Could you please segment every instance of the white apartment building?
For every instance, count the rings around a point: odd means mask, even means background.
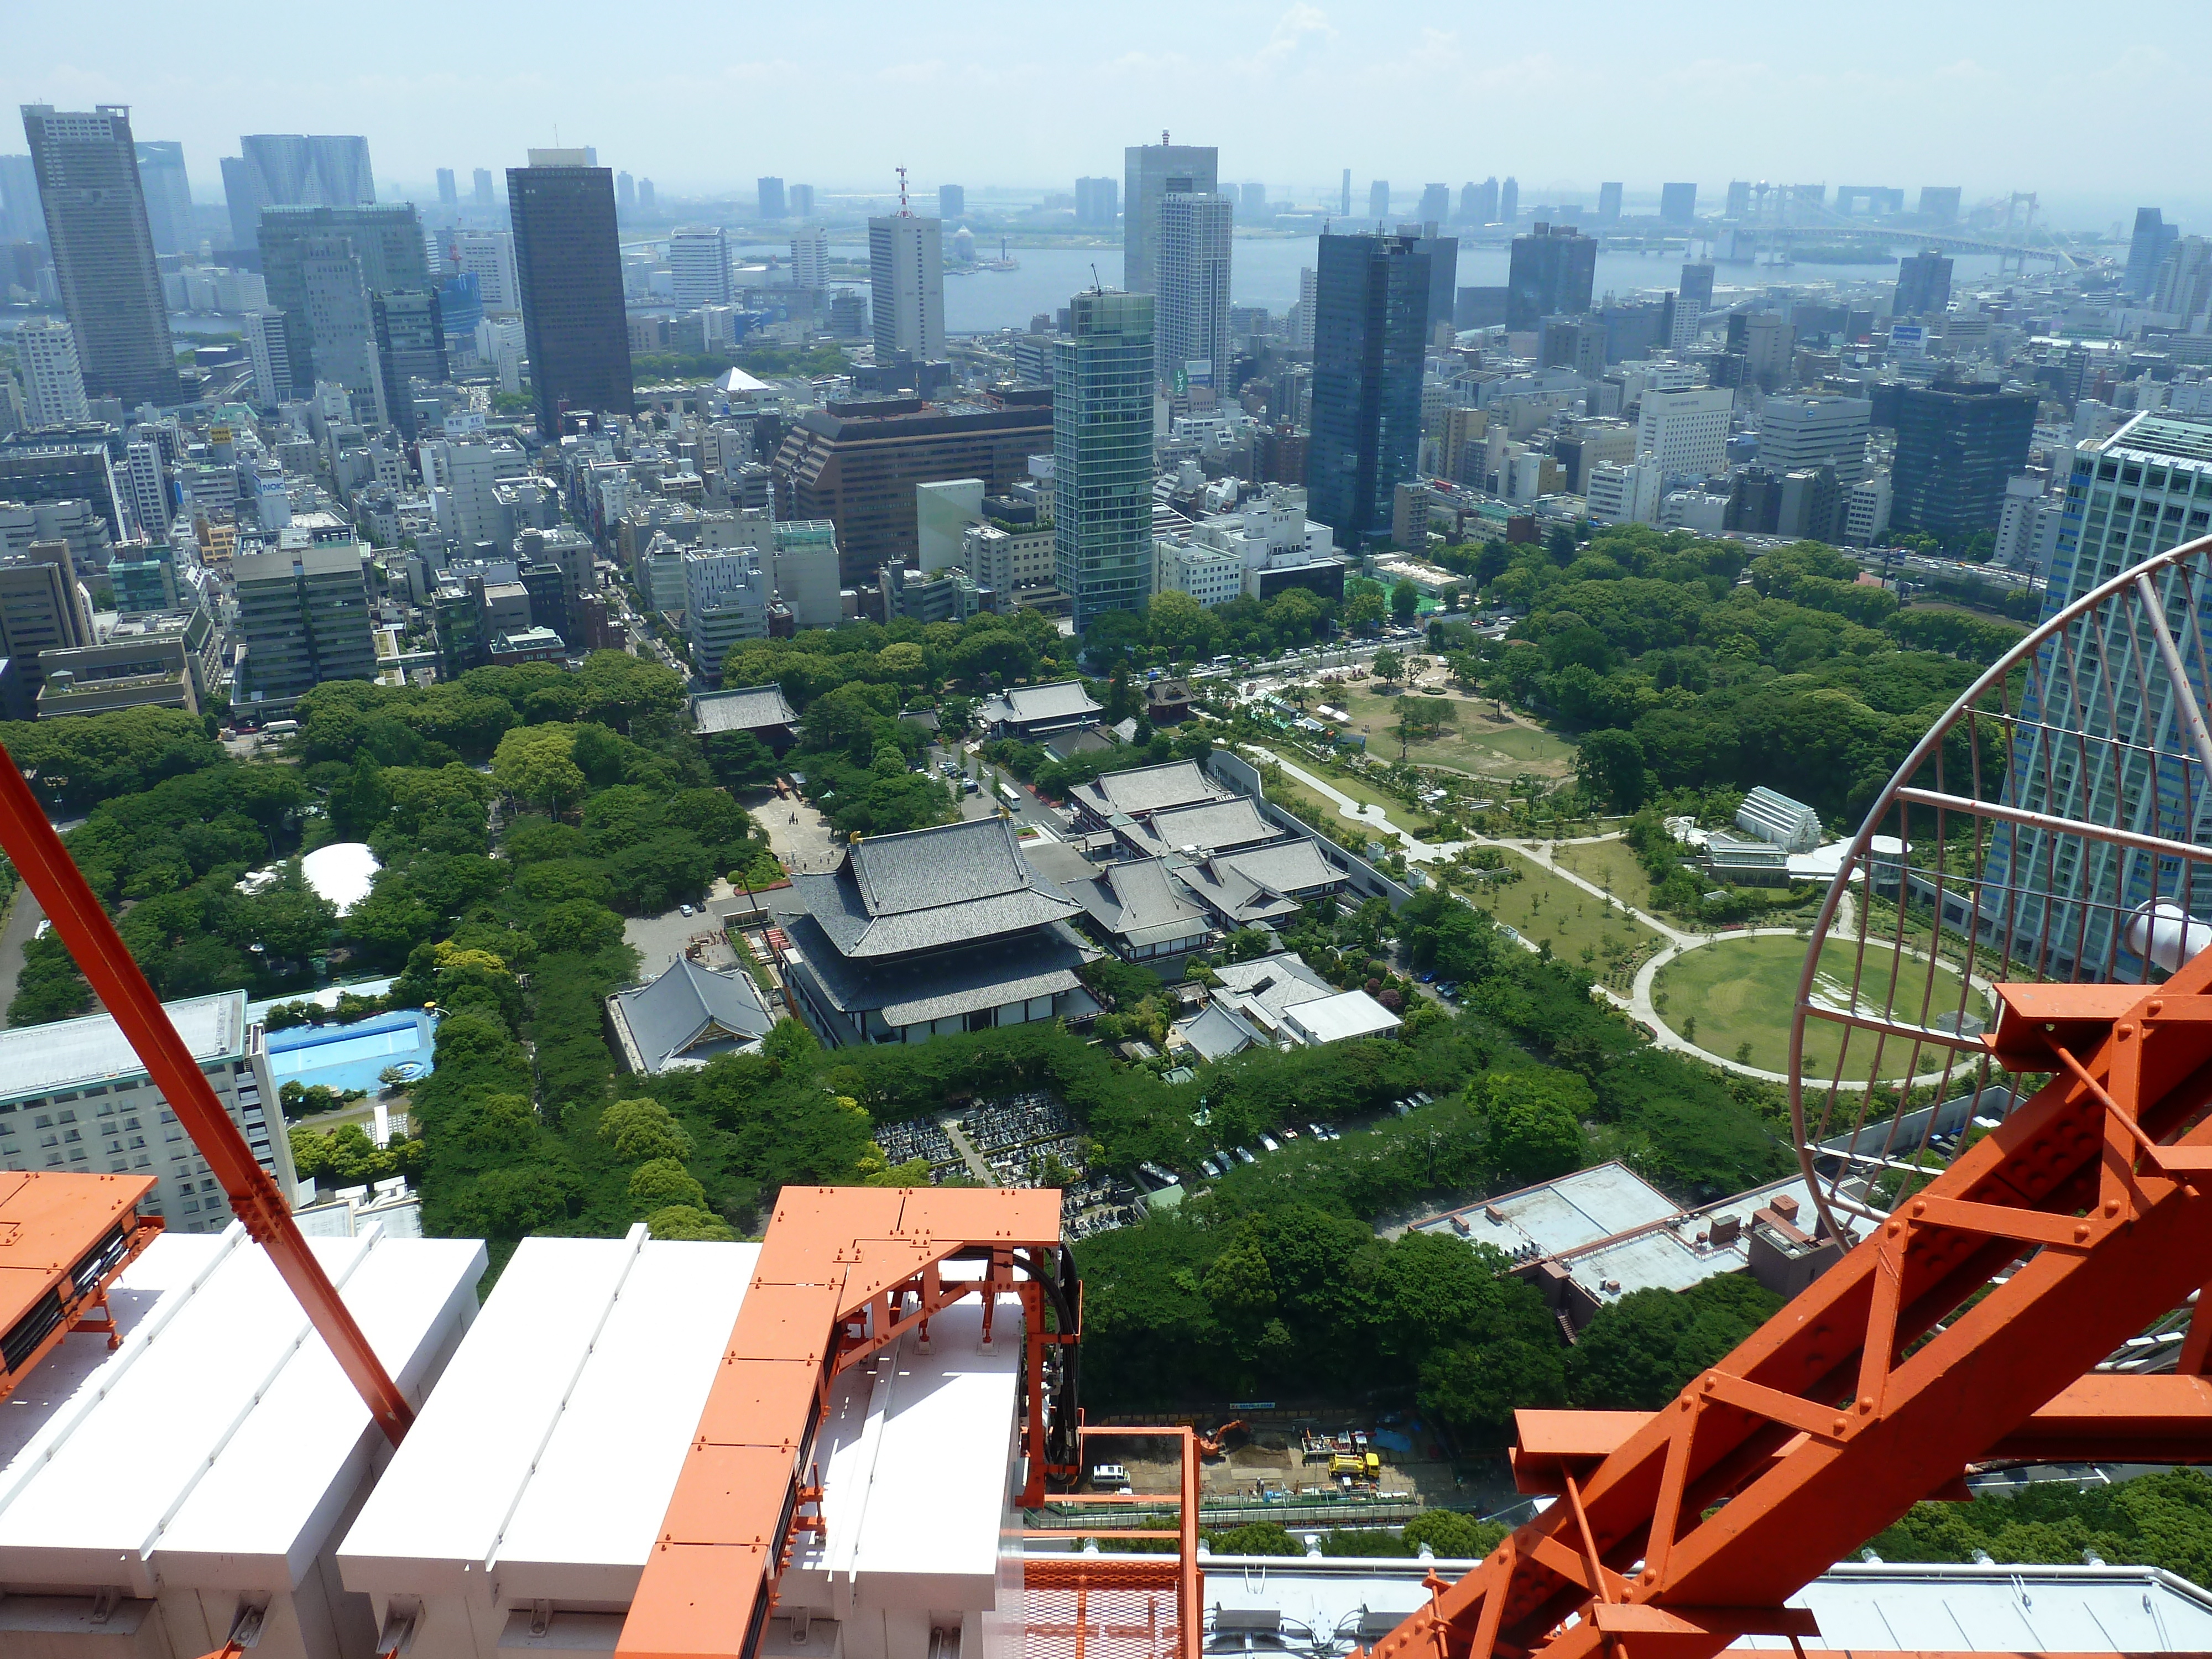
[[[818,224],[803,224],[795,228],[789,241],[793,286],[802,289],[822,289],[828,288],[829,242],[826,228]]]
[[[112,1017],[104,1014],[0,1030],[0,1169],[104,1174],[129,1172],[155,1177],[157,1184],[141,1208],[163,1217],[170,1231],[220,1232],[232,1219],[226,1196]],[[163,1005],[166,1012],[260,1164],[289,1199],[297,1185],[260,1023],[247,1020],[246,993],[236,990]]]
[[[1310,353],[1314,349],[1318,289],[1316,270],[1310,266],[1301,269],[1299,292],[1292,342],[1297,349]]]
[[[457,229],[452,233],[453,255],[457,270],[477,276],[481,301],[487,313],[520,313],[520,295],[513,232],[495,229]]]
[[[904,214],[870,218],[871,311],[876,362],[885,364],[898,360],[940,361],[945,358],[941,220]]]
[[[1262,597],[1263,577],[1267,573],[1303,566],[1335,556],[1332,527],[1306,517],[1307,495],[1304,488],[1272,483],[1233,510],[1202,518],[1187,536],[1190,544],[1233,556],[1240,567],[1239,591],[1255,599]]]
[[[1759,462],[1778,475],[1826,465],[1833,467],[1838,485],[1847,489],[1865,477],[1867,446],[1871,426],[1871,399],[1829,396],[1769,397],[1760,414]]]
[[[771,598],[769,580],[760,554],[750,549],[685,552],[681,557],[685,631],[699,669],[710,678],[719,678],[724,659],[733,646],[768,637],[768,607]]]
[[[1632,462],[1626,465],[1601,461],[1595,466],[1587,467],[1585,495],[1589,519],[1599,524],[1657,524],[1660,514],[1663,472],[1656,464]]]
[[[1892,503],[1891,474],[1879,470],[1854,485],[1846,497],[1844,539],[1854,545],[1870,545],[1888,528]]]
[[[131,515],[143,538],[153,540],[166,540],[173,518],[162,466],[159,443],[139,439],[127,447],[125,469],[119,481],[127,484]]]
[[[1707,477],[1724,471],[1735,394],[1727,388],[1654,389],[1642,393],[1638,433],[1638,453],[1650,456],[1668,477]]]
[[[977,585],[993,589],[1001,599],[1020,589],[1051,584],[1055,578],[1054,528],[1049,522],[1011,531],[987,523],[970,525],[963,533],[959,564]]]
[[[1243,596],[1245,566],[1238,555],[1195,541],[1178,541],[1164,538],[1155,543],[1155,592],[1177,592],[1189,595],[1203,607],[1212,608]]]
[[[465,545],[500,538],[505,526],[495,487],[501,477],[500,449],[514,447],[507,444],[459,443],[441,440],[422,443],[419,448],[426,486],[431,492],[440,530]]]
[[[669,246],[669,264],[674,299],[679,307],[690,309],[709,305],[727,306],[732,298],[726,233],[719,226],[680,226],[672,232]]]
[[[1696,534],[1718,536],[1724,530],[1729,496],[1700,490],[1680,490],[1668,493],[1662,498],[1660,523],[1664,529],[1686,531]]]
[[[796,627],[805,629],[837,627],[843,620],[842,578],[834,521],[827,520],[788,520],[773,526],[772,576],[775,597],[792,611]]]
[[[243,319],[243,334],[254,380],[257,400],[263,408],[273,406],[292,397],[292,377],[283,312],[263,309],[247,313]]]
[[[21,325],[12,337],[24,374],[28,419],[33,428],[80,424],[90,417],[75,333],[70,324],[58,318],[31,319]]]

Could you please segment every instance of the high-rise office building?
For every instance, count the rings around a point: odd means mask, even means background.
[[[149,228],[156,254],[173,254],[196,251],[199,241],[193,225],[191,198],[180,143],[167,141],[137,141],[135,150],[142,190],[145,198]]]
[[[365,424],[382,423],[392,417],[376,346],[370,291],[354,238],[341,234],[319,233],[297,239],[295,256],[301,304],[296,314],[306,322],[315,380],[343,386],[352,397],[352,418]]]
[[[31,318],[19,325],[12,337],[23,377],[28,424],[33,428],[77,425],[90,420],[82,374],[73,329],[62,319]]]
[[[1666,389],[1647,386],[1639,401],[1639,422],[1637,444],[1639,457],[1658,465],[1665,477],[1703,479],[1725,471],[1726,451],[1735,396],[1728,388],[1686,387]]]
[[[1662,223],[1670,226],[1686,226],[1694,222],[1696,216],[1697,185],[1693,182],[1662,183],[1660,206],[1660,217]]]
[[[900,360],[936,362],[945,359],[941,220],[901,214],[869,219],[872,332],[877,362],[886,364]]]
[[[1154,465],[1154,297],[1148,294],[1094,291],[1075,295],[1070,304],[1070,332],[1054,343],[1054,553],[1057,586],[1073,600],[1074,624],[1079,633],[1101,613],[1139,609],[1149,601],[1152,583],[1152,482]],[[1132,206],[1143,198],[1132,191]]]
[[[125,467],[118,479],[127,486],[132,519],[140,537],[147,541],[166,541],[173,519],[161,443],[151,439],[136,439],[127,446]]]
[[[2179,226],[2164,224],[2160,209],[2139,207],[2136,214],[2124,279],[2125,293],[2132,299],[2144,299],[2151,294],[2159,268],[2179,234]]]
[[[375,191],[367,140],[360,136],[262,135],[243,137],[240,157],[222,159],[222,167],[234,246],[255,246],[258,219],[264,209],[283,206],[343,207],[374,204]]]
[[[451,244],[457,271],[476,276],[483,310],[495,315],[518,312],[520,305],[520,283],[516,270],[514,234],[509,229],[460,228],[451,233]]]
[[[1370,182],[1367,210],[1368,217],[1379,222],[1388,219],[1389,215],[1390,189],[1388,180],[1377,180]]]
[[[1450,214],[1450,193],[1447,185],[1441,183],[1431,183],[1425,185],[1417,211],[1417,217],[1424,222],[1440,224],[1449,220]]]
[[[1430,283],[1429,260],[1412,237],[1378,235],[1324,235],[1320,241],[1307,481],[1310,516],[1333,527],[1339,543],[1352,549],[1387,538],[1391,531],[1396,485],[1415,476],[1419,459]]]
[[[1778,475],[1826,465],[1832,468],[1838,485],[1846,491],[1867,474],[1867,445],[1871,426],[1872,404],[1870,399],[1819,395],[1767,398],[1760,415],[1759,462]]]
[[[2192,234],[2178,240],[2161,264],[2149,300],[2153,309],[2180,317],[2186,324],[2203,313],[2212,301],[2212,240]]]
[[[1265,184],[1258,182],[1246,182],[1241,185],[1237,199],[1237,210],[1241,218],[1247,222],[1257,222],[1266,218],[1269,211]]]
[[[1161,198],[1157,254],[1158,285],[1154,331],[1158,379],[1173,386],[1204,374],[1207,384],[1225,388],[1230,352],[1229,319],[1233,210],[1227,196],[1171,193]]]
[[[648,214],[657,210],[657,197],[653,180],[641,175],[637,181],[637,195],[638,205],[641,214]]]
[[[436,171],[436,185],[439,202],[441,207],[457,208],[459,204],[458,184],[454,169],[448,167],[438,167]]]
[[[1927,386],[1907,385],[1899,387],[1893,482],[1892,527],[1958,539],[1998,527],[2006,482],[2026,466],[2039,401],[2036,393],[1974,383],[1939,384]]]
[[[34,702],[44,678],[38,663],[41,652],[78,648],[94,643],[93,618],[82,584],[93,573],[79,570],[68,539],[33,539],[25,549],[0,556],[0,646],[13,662],[21,665],[27,696]]]
[[[728,246],[726,233],[720,226],[679,226],[672,232],[669,245],[669,260],[673,298],[679,307],[730,304],[732,288]]]
[[[1166,144],[1129,146],[1125,150],[1123,290],[1129,293],[1157,294],[1156,264],[1160,201],[1169,193],[1212,195],[1218,191],[1218,150],[1215,147]]]
[[[1342,173],[1339,212],[1340,216],[1349,218],[1351,208],[1351,168],[1346,167]]]
[[[1960,213],[1963,191],[1961,186],[1922,186],[1919,192],[1917,208],[1919,215],[1939,225],[1955,222]]]
[[[438,289],[376,293],[371,296],[371,313],[380,380],[386,394],[387,417],[410,443],[418,434],[410,382],[419,380],[434,386],[451,380],[446,324]]]
[[[1498,179],[1493,174],[1480,184],[1471,182],[1463,185],[1460,199],[1459,222],[1479,226],[1496,222],[1498,216],[1499,187]]]
[[[75,334],[86,391],[90,396],[120,398],[126,405],[175,404],[181,395],[167,314],[140,180],[127,106],[103,106],[90,112],[58,112],[48,105],[30,105],[21,110],[64,307]]]
[[[1076,179],[1075,192],[1076,224],[1088,228],[1112,228],[1119,218],[1119,181],[1110,177],[1083,177]]]
[[[339,382],[357,393],[370,390],[374,355],[367,295],[374,292],[428,289],[432,283],[419,215],[410,204],[339,207],[269,207],[259,214],[258,236],[269,310],[282,313],[291,382],[283,398],[307,397],[318,379]],[[323,301],[311,301],[306,264],[311,246],[315,246]],[[356,266],[357,283],[337,267],[347,256]],[[346,244],[343,252],[329,245],[334,237]],[[347,366],[342,372],[333,366],[340,357]]]
[[[1508,287],[1506,326],[1513,331],[1534,331],[1547,315],[1586,313],[1590,308],[1597,244],[1571,226],[1538,222],[1528,234],[1515,237],[1511,244]]]
[[[257,402],[262,408],[271,408],[290,398],[293,383],[283,314],[281,311],[265,310],[246,313],[242,331],[254,380]]]
[[[1676,351],[1686,350],[1698,341],[1704,314],[1711,308],[1715,268],[1711,261],[1691,261],[1683,264],[1673,319],[1670,346]]]
[[[780,177],[763,176],[757,180],[757,208],[758,216],[763,219],[781,219],[786,216],[787,209],[783,180]]]
[[[634,392],[611,170],[590,165],[585,152],[574,149],[532,149],[526,167],[507,170],[507,185],[526,337],[542,434],[550,440],[559,433],[559,414],[565,407],[628,416],[634,409]]]
[[[1297,349],[1310,353],[1314,348],[1318,289],[1318,273],[1311,267],[1303,267],[1300,273],[1300,294],[1293,330],[1293,343]]]
[[[616,188],[618,215],[626,216],[635,211],[636,202],[635,185],[633,176],[625,170],[616,173]]]
[[[44,244],[46,239],[44,219],[39,197],[35,170],[30,155],[0,155],[0,240]]]
[[[494,174],[489,169],[479,167],[473,170],[472,179],[472,204],[479,210],[490,210],[495,205]]]
[[[1894,288],[1892,315],[1903,318],[1943,314],[1948,308],[1953,267],[1952,259],[1939,250],[1931,248],[1901,258]]]
[[[1508,175],[1499,187],[1497,222],[1510,226],[1517,223],[1519,189],[1516,178]]]
[[[787,187],[787,205],[792,217],[803,221],[813,219],[816,213],[816,190],[811,184],[798,183]]]
[[[1425,325],[1425,337],[1433,340],[1437,326],[1454,321],[1456,284],[1457,237],[1440,235],[1438,223],[1433,220],[1418,224],[1401,224],[1397,227],[1399,235],[1415,239],[1416,250],[1430,261],[1430,295]]]
[[[792,234],[790,250],[794,288],[819,290],[828,288],[827,267],[829,257],[829,246],[826,228],[818,224],[800,224]]]
[[[946,221],[957,220],[966,216],[964,187],[958,185],[939,185],[938,191],[939,219]]]
[[[232,566],[240,627],[247,648],[239,670],[235,702],[262,714],[289,706],[316,684],[337,679],[373,679],[376,663],[362,548],[353,541],[308,545],[302,532],[290,532],[286,544],[269,551],[238,556]]]
[[[1623,185],[1619,182],[1605,182],[1601,184],[1597,208],[1597,219],[1600,223],[1615,223],[1620,219],[1622,212]]]

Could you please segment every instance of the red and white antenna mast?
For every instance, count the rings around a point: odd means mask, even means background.
[[[911,216],[910,212],[907,180],[908,169],[902,166],[896,168],[900,181],[899,192],[899,216]]]

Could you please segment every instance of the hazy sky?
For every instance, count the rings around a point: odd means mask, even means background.
[[[181,140],[199,197],[221,200],[217,161],[244,131],[365,132],[380,186],[422,186],[438,167],[517,165],[529,143],[593,143],[603,162],[653,178],[665,192],[746,193],[763,172],[834,190],[887,188],[902,162],[918,184],[1068,187],[1078,173],[1120,173],[1121,146],[1171,130],[1178,141],[1218,144],[1224,179],[1255,179],[1307,199],[1349,165],[1356,185],[1517,174],[1523,196],[1625,179],[1632,202],[1666,179],[1696,179],[1717,198],[1727,179],[1965,186],[1967,202],[2032,189],[2066,222],[2087,228],[2147,201],[2180,218],[2212,222],[2212,187],[2188,133],[2212,91],[2212,5],[2146,0],[2106,12],[2039,0],[1868,0],[1687,7],[1602,0],[1566,5],[1117,0],[1109,4],[836,3],[793,7],[628,8],[552,0],[521,6],[386,0],[370,6],[232,1],[211,12],[131,0],[94,7],[11,0],[0,8],[0,91],[8,104],[128,102],[139,137]]]

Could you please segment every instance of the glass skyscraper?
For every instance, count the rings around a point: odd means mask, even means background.
[[[341,358],[358,367],[367,360],[357,354],[372,349],[365,300],[368,294],[426,290],[433,285],[418,211],[410,204],[346,206],[270,206],[259,210],[256,228],[269,307],[281,312],[291,381],[281,397],[307,397],[317,380],[342,380],[357,392],[368,384],[358,371],[349,378],[335,366]],[[310,246],[326,258],[333,238],[342,240],[357,264],[363,302],[359,310],[345,306],[343,317],[311,302],[307,271]]]
[[[1396,484],[1416,475],[1419,455],[1431,261],[1413,237],[1383,234],[1322,236],[1316,289],[1310,433],[1307,475],[1310,515],[1332,527],[1340,544],[1353,548],[1389,538]]]
[[[1149,295],[1095,291],[1077,295],[1071,302],[1069,334],[1054,340],[1054,423],[1056,580],[1073,602],[1074,627],[1079,632],[1102,612],[1141,608],[1150,599],[1152,583],[1152,486],[1154,465],[1154,299]]]
[[[542,434],[550,441],[558,437],[558,414],[564,407],[628,416],[634,411],[634,394],[612,172],[590,164],[583,149],[532,149],[527,167],[507,169],[508,191],[526,338]]]
[[[1215,194],[1218,188],[1218,149],[1213,146],[1161,144],[1126,147],[1123,200],[1123,289],[1129,293],[1158,294],[1159,217],[1162,200],[1169,193]]]
[[[91,112],[58,112],[48,105],[27,105],[22,117],[63,304],[76,337],[85,391],[90,397],[118,397],[126,404],[175,404],[181,394],[166,303],[158,270],[127,106],[101,106]]]

